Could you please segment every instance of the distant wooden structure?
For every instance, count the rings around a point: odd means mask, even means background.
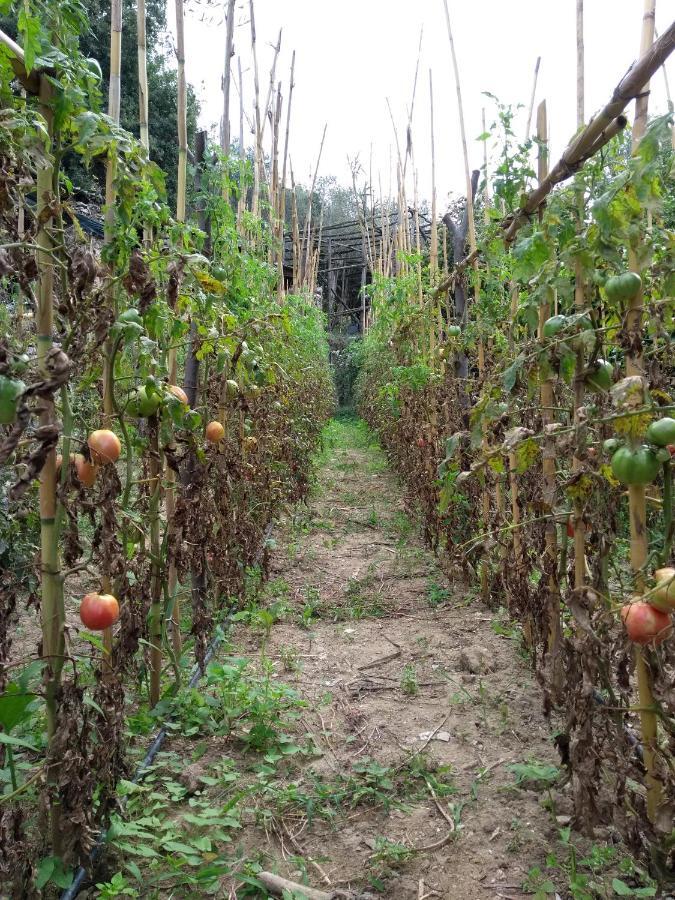
[[[298,234],[290,230],[284,234],[284,282],[289,289],[296,282],[297,268],[293,261],[299,259],[312,259],[314,263],[311,281],[314,294],[320,288],[322,307],[327,319],[329,330],[354,331],[364,333],[368,328],[370,313],[368,293],[365,289],[372,281],[375,274],[385,277],[399,273],[401,264],[397,251],[410,246],[410,236],[416,232],[415,210],[410,206],[402,220],[397,209],[387,212],[367,210],[363,217],[313,229],[309,237],[310,247],[306,246],[307,237],[300,238],[301,248],[297,247]],[[422,249],[429,249],[431,238],[431,218],[418,211]]]

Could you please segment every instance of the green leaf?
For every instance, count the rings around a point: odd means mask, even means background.
[[[7,685],[6,692],[0,698],[0,725],[4,728],[6,732],[10,732],[16,725],[31,718],[33,712],[28,709],[35,697],[35,694],[19,692],[19,685],[15,683],[11,683]]]
[[[27,73],[30,73],[34,67],[36,58],[39,54],[41,47],[40,35],[41,27],[39,18],[33,16],[28,12],[25,7],[21,9],[18,18],[18,27],[24,52],[24,62]]]
[[[525,356],[522,352],[505,371],[502,375],[502,382],[504,387],[507,392],[511,392],[515,386],[518,378],[518,375],[524,364],[525,360]]]
[[[42,889],[50,879],[55,868],[56,860],[53,856],[43,858],[38,866],[36,877],[36,885],[38,889]]]
[[[38,749],[32,744],[0,731],[0,743],[8,745],[16,746],[28,749],[34,752],[38,752]]]
[[[617,895],[621,897],[632,897],[634,894],[633,889],[620,879],[614,878],[612,881],[612,888]]]

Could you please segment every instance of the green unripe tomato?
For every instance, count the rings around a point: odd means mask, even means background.
[[[610,277],[606,282],[604,287],[607,298],[612,302],[626,302],[632,300],[638,293],[642,285],[641,277],[636,273],[632,272],[625,272],[618,275]]]
[[[453,337],[459,337],[461,334],[461,327],[457,325],[449,325],[447,328],[447,332],[448,336]]]
[[[665,447],[671,444],[675,444],[675,419],[668,417],[664,417],[652,423],[651,423],[646,432],[646,437],[649,442],[659,447]]]
[[[138,311],[134,308],[129,308],[120,314],[118,321],[125,323],[133,323],[142,325],[143,321]]]
[[[563,315],[555,315],[546,320],[543,327],[543,335],[547,338],[551,338],[557,335],[560,331],[566,327],[567,323],[567,317]]]
[[[232,379],[228,379],[225,386],[226,394],[228,398],[232,399],[238,395],[239,391],[239,386],[237,381]]]
[[[132,416],[136,418],[147,418],[155,414],[159,409],[161,398],[156,392],[149,393],[146,386],[142,386],[135,391],[130,400],[127,407],[127,412]]]
[[[24,382],[0,375],[0,424],[7,425],[13,423],[15,419],[19,399],[25,388]]]
[[[609,454],[613,454],[622,444],[620,440],[616,438],[610,438],[605,440],[603,444],[603,450]]]
[[[586,385],[591,392],[598,393],[605,393],[609,391],[612,385],[613,368],[612,364],[602,359],[598,359],[592,371],[586,377],[585,381]]]
[[[612,457],[611,464],[612,471],[619,482],[626,485],[645,485],[653,482],[659,473],[661,466],[654,452],[648,447],[643,445],[634,449],[626,446],[619,448]]]

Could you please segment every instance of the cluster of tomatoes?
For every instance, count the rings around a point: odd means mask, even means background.
[[[89,488],[94,485],[99,469],[103,465],[116,463],[121,453],[121,443],[116,434],[110,429],[98,429],[89,434],[87,442],[90,453],[91,461],[78,452],[70,457],[78,478],[83,487]],[[112,594],[93,592],[87,594],[82,600],[79,612],[81,621],[86,628],[93,631],[102,631],[114,625],[119,617],[119,603]],[[135,415],[147,417],[154,414],[158,411],[161,399],[148,394],[144,388],[139,388],[134,398],[136,402],[134,409]],[[225,437],[225,429],[220,421],[215,420],[208,423],[205,429],[205,438],[209,443],[217,444]],[[188,397],[182,389],[175,385],[166,385],[168,391],[188,408]],[[62,463],[61,457],[57,457],[57,469]]]

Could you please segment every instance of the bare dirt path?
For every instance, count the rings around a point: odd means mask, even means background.
[[[277,547],[272,556],[270,590],[290,609],[272,629],[266,652],[283,678],[310,704],[303,719],[323,755],[307,767],[328,780],[353,774],[374,784],[369,802],[346,801],[335,820],[316,818],[301,833],[302,856],[314,858],[332,884],[379,888],[387,897],[414,898],[436,891],[445,898],[519,897],[528,871],[558,834],[539,792],[513,788],[516,777],[510,764],[558,763],[549,728],[540,713],[540,694],[505,622],[459,587],[450,587],[404,510],[401,488],[362,423],[337,422],[327,432],[327,446],[311,504],[277,532]],[[270,848],[281,873],[297,880],[299,871],[272,842]],[[319,888],[324,882],[317,866],[308,865],[309,882]]]

